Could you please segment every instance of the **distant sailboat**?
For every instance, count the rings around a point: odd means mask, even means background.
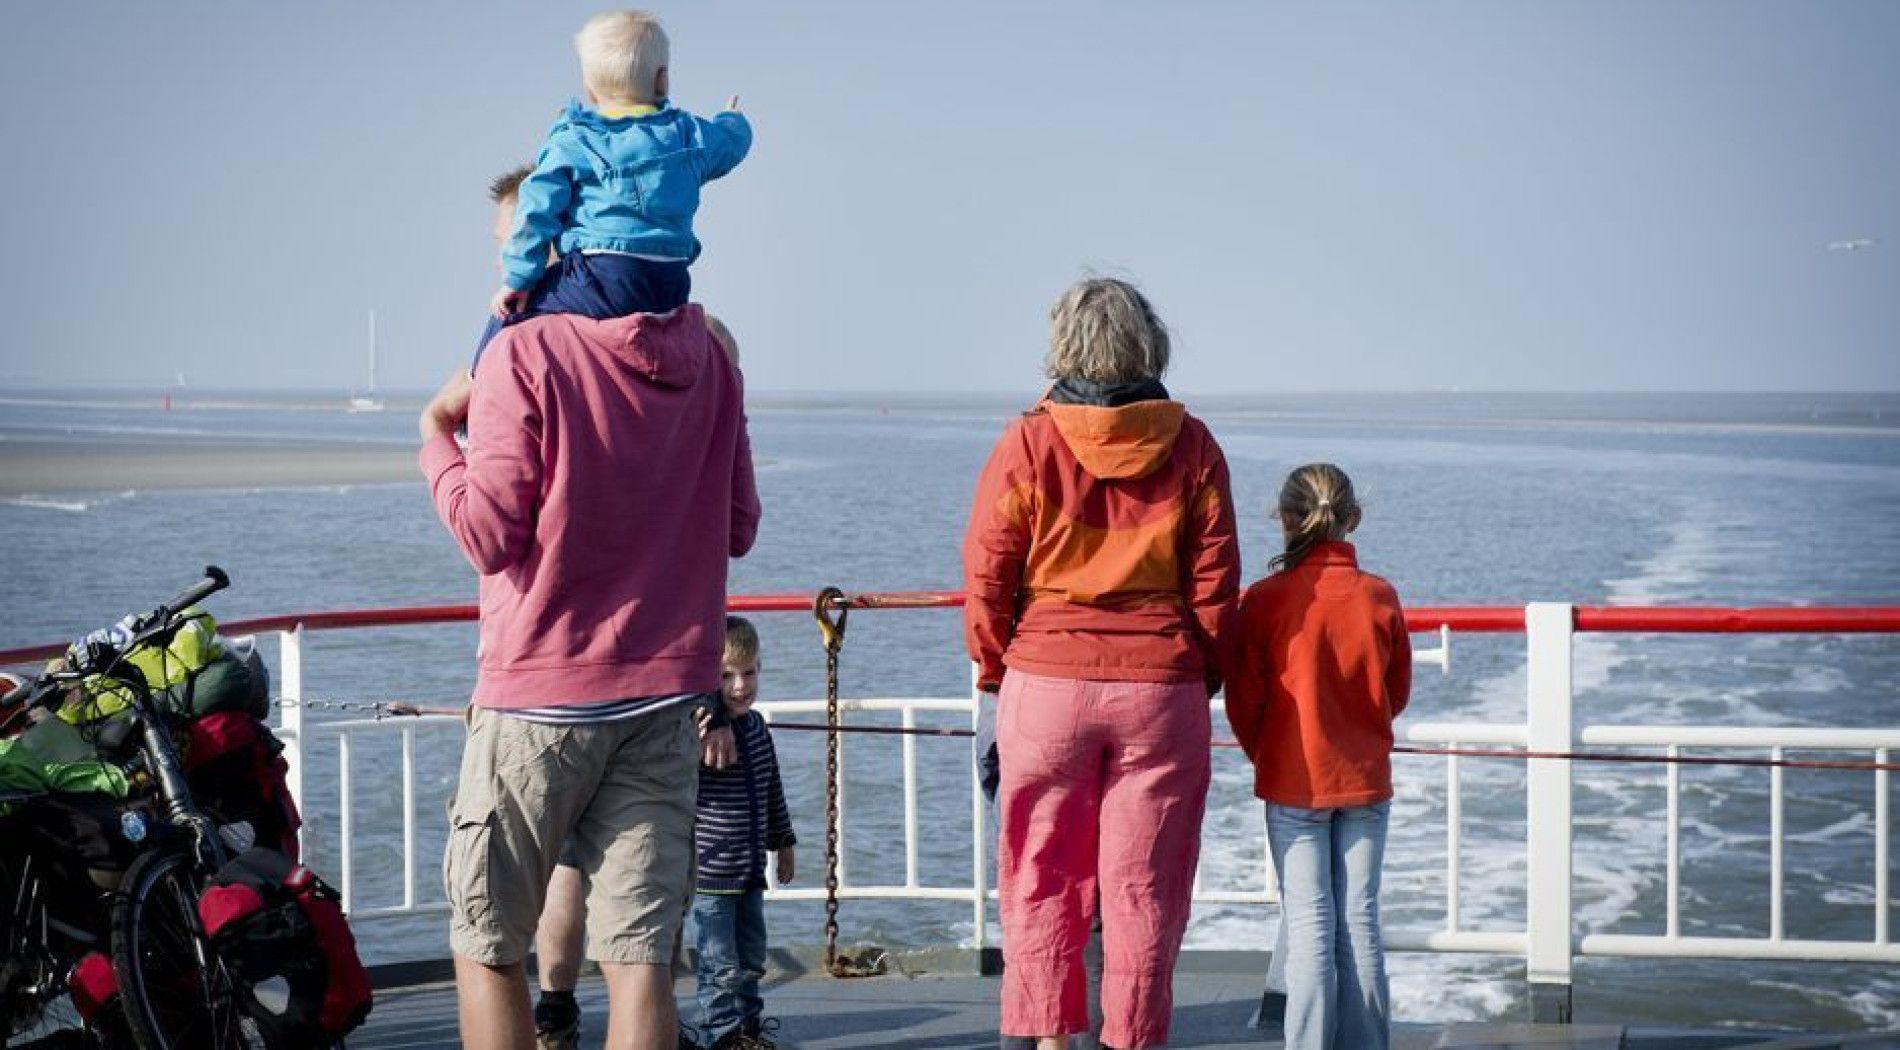
[[[354,413],[383,411],[386,403],[376,395],[377,361],[377,346],[376,315],[373,309],[368,313],[369,386],[364,393],[351,395],[348,411]]]

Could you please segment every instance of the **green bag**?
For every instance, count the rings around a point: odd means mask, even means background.
[[[213,616],[194,609],[166,647],[142,647],[125,658],[142,673],[160,707],[191,720],[222,710],[241,710],[261,719],[269,715],[269,675],[249,637],[232,640],[219,637]],[[116,678],[97,675],[87,678],[59,711],[60,719],[75,725],[86,725],[116,716],[131,707],[134,696],[132,688]]]
[[[104,795],[121,800],[129,795],[130,785],[123,770],[113,764],[90,759],[71,761],[48,760],[26,739],[30,732],[19,739],[0,740],[0,790]],[[10,807],[0,803],[0,817],[10,811]],[[41,725],[58,725],[50,720]]]

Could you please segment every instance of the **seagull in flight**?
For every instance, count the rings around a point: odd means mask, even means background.
[[[1856,239],[1833,241],[1826,246],[1828,251],[1857,251],[1873,247],[1879,242],[1870,238],[1858,238]]]

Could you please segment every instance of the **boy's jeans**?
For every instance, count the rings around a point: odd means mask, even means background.
[[[758,985],[765,971],[767,943],[762,891],[754,890],[741,893],[698,893],[691,908],[697,929],[699,1026],[700,1046],[710,1046],[728,1033],[761,1016],[763,1004]]]
[[[1389,993],[1380,929],[1378,901],[1390,803],[1383,802],[1364,806],[1317,810],[1267,804],[1266,817],[1271,847],[1281,882],[1287,935],[1285,1046],[1292,1050],[1385,1050],[1389,1044]]]

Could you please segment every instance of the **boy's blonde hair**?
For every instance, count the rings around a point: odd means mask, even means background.
[[[657,16],[640,9],[599,13],[589,20],[575,38],[584,83],[600,100],[624,103],[655,103],[660,100],[656,82],[669,63],[669,41]]]
[[[1160,379],[1170,363],[1170,341],[1167,329],[1143,294],[1130,282],[1100,277],[1081,280],[1060,297],[1051,311],[1051,345],[1044,362],[1049,379],[1077,378],[1105,384],[1118,384]]]
[[[754,625],[744,617],[728,616],[726,620],[726,634],[722,663],[729,666],[742,666],[756,662],[760,652],[760,638]]]

